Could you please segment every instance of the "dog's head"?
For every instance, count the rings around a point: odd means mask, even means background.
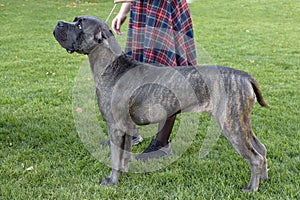
[[[80,16],[75,18],[73,22],[67,22],[59,21],[53,32],[55,38],[59,43],[62,47],[66,49],[68,53],[76,52],[82,54],[89,54],[95,47],[99,45],[103,45],[108,48],[109,48],[116,54],[120,54],[121,50],[120,46],[116,42],[112,32],[104,21],[98,18],[89,16]]]

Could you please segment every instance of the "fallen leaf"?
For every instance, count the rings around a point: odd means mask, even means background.
[[[82,108],[77,108],[76,111],[78,113],[82,113],[83,109],[82,111]]]

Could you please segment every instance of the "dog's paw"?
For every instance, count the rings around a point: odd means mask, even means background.
[[[257,188],[247,187],[243,189],[243,192],[255,192],[259,189]]]
[[[104,178],[101,182],[101,183],[99,184],[104,185],[112,186],[118,183],[118,180],[115,180],[109,176],[109,177]]]

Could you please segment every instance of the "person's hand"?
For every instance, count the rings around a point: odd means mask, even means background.
[[[123,24],[126,19],[127,15],[125,14],[119,13],[112,21],[112,28],[113,32],[117,34],[117,35],[121,35],[122,34],[121,29],[122,24]]]
[[[121,27],[124,22],[126,19],[128,12],[129,14],[130,8],[130,3],[122,3],[121,9],[120,10],[116,17],[113,19],[112,24],[112,30],[117,34],[119,35],[123,34],[121,32]]]

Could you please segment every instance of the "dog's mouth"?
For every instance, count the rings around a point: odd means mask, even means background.
[[[76,51],[73,49],[66,49],[66,51],[70,54],[74,53]]]

